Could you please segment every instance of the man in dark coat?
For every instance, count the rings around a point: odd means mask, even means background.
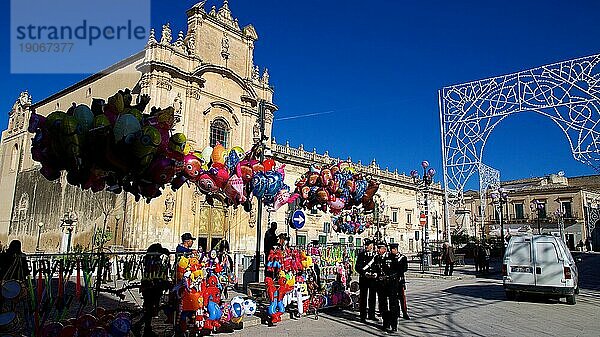
[[[360,315],[361,321],[365,322],[367,318],[371,320],[377,320],[375,316],[376,292],[376,275],[374,272],[374,265],[375,259],[374,244],[370,239],[365,239],[364,243],[365,245],[365,250],[359,253],[355,265],[355,269],[359,275],[360,300],[359,305]],[[368,304],[368,310],[367,307],[367,302]]]
[[[445,270],[444,275],[447,276],[452,276],[453,271],[456,258],[455,259],[454,249],[452,245],[451,245],[447,242],[445,242],[443,248],[443,255],[442,257],[445,262]]]
[[[400,302],[400,307],[402,311],[404,320],[410,320],[407,310],[407,304],[405,291],[406,287],[405,277],[405,273],[408,269],[408,260],[406,256],[399,252],[397,243],[391,243],[390,246],[390,252],[396,256],[397,262],[394,266],[397,268],[396,271],[398,275],[397,282],[395,289],[397,289],[397,297]]]
[[[277,245],[277,241],[278,241],[276,232],[277,228],[277,224],[276,222],[272,222],[269,229],[265,232],[264,242],[265,266],[268,259],[269,254],[273,247]]]
[[[383,321],[383,330],[387,332],[392,331],[397,331],[397,321],[399,312],[397,294],[397,290],[393,287],[398,281],[397,266],[396,268],[397,260],[395,256],[387,252],[387,246],[383,241],[378,244],[378,254],[375,260],[375,271],[377,274],[377,291],[379,304],[379,308]]]

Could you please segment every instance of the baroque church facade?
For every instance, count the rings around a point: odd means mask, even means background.
[[[31,135],[26,131],[30,112],[47,115],[56,110],[66,110],[73,102],[91,104],[92,98],[107,98],[122,88],[131,88],[134,98],[147,93],[151,98],[150,106],[175,107],[177,124],[174,131],[185,133],[192,147],[199,149],[220,142],[227,147],[239,146],[248,150],[260,137],[259,101],[265,102],[265,135],[269,138],[268,145],[277,161],[286,164],[286,183],[291,186],[308,168],[310,164],[327,165],[341,160],[328,155],[276,143],[271,136],[274,118],[278,108],[273,101],[274,89],[270,86],[268,69],[259,69],[253,58],[258,35],[252,24],[241,28],[225,0],[221,7],[207,10],[202,0],[187,11],[187,32],[173,33],[168,23],[162,27],[160,39],[153,29],[144,50],[102,71],[35,103],[28,92],[22,92],[9,113],[8,128],[3,131],[0,146],[0,240],[5,246],[8,240],[20,239],[27,252],[38,250],[52,252],[60,250],[67,228],[63,218],[65,213],[74,212],[77,219],[72,234],[73,246],[91,247],[92,233],[105,230],[113,233],[107,245],[140,250],[155,242],[161,242],[165,247],[175,248],[182,233],[189,232],[199,238],[198,243],[206,249],[212,248],[222,239],[228,240],[235,256],[252,256],[256,248],[257,218],[255,213],[206,203],[204,196],[192,187],[185,185],[176,192],[166,189],[161,197],[149,203],[136,201],[125,193],[117,195],[107,192],[93,193],[68,185],[65,177],[50,183],[39,174],[39,164],[31,160]],[[406,175],[380,168],[375,161],[367,165],[354,163],[356,169],[380,181],[379,195],[382,201],[382,219],[387,225],[383,231],[388,240],[398,242],[404,252],[416,252],[421,246],[414,233],[422,230],[419,224],[420,194],[416,184]],[[332,232],[330,215],[317,211],[309,213],[305,228],[290,233],[292,244],[300,244],[316,240],[360,245],[362,238],[373,234],[373,229],[353,237]],[[446,232],[442,217],[443,195],[439,184],[434,184],[429,197],[430,205],[429,234],[430,239],[442,238]],[[269,222],[278,221],[280,232],[291,231],[287,225],[292,210],[285,206],[275,213],[264,212],[261,221],[263,235]]]

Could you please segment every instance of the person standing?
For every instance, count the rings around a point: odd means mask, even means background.
[[[382,329],[387,332],[397,330],[398,304],[398,300],[396,296],[397,292],[393,287],[398,278],[395,269],[396,258],[387,252],[387,246],[383,241],[377,244],[378,250],[378,254],[375,260],[375,271],[377,275],[377,290],[379,305],[379,310],[382,317],[383,323]]]
[[[367,318],[370,320],[377,320],[375,315],[376,293],[375,283],[376,275],[374,271],[375,256],[374,247],[374,243],[369,239],[365,239],[365,250],[359,253],[355,265],[355,269],[359,275],[359,287],[360,291],[359,300],[359,308],[361,321],[365,322]]]
[[[407,257],[403,254],[399,252],[398,247],[398,243],[390,243],[390,251],[392,255],[395,255],[397,261],[394,265],[397,276],[397,281],[393,288],[397,290],[397,298],[400,302],[400,309],[402,310],[403,318],[406,320],[410,320],[407,309],[407,303],[405,290],[406,288],[405,273],[408,269],[408,261]],[[394,326],[392,326],[392,330],[394,330]]]
[[[189,253],[194,253],[195,251],[196,250],[192,249],[193,243],[196,239],[190,234],[192,233],[184,233],[181,237],[181,241],[182,241],[176,248],[176,253],[182,254]]]
[[[443,259],[445,262],[445,268],[444,275],[447,276],[452,276],[453,271],[454,269],[454,265],[456,258],[455,259],[454,249],[452,245],[445,241],[444,246]]]
[[[277,228],[277,223],[275,222],[271,222],[269,229],[265,232],[264,243],[264,255],[265,269],[266,267],[266,262],[267,262],[270,251],[276,246],[277,242],[277,236],[276,232]]]
[[[590,238],[588,237],[585,242],[586,251],[589,252],[592,250],[592,247]]]
[[[169,272],[169,264],[168,256],[170,252],[159,243],[155,243],[148,247],[147,252],[143,259],[143,277],[141,281],[140,289],[143,299],[143,317],[134,325],[133,330],[135,336],[141,336],[141,326],[144,324],[143,337],[156,337],[159,335],[152,330],[152,318],[158,315],[162,296],[164,291],[171,288],[171,283],[168,278]]]
[[[25,281],[30,272],[25,254],[22,251],[22,246],[20,240],[12,240],[9,245],[7,250],[0,255],[0,279],[5,280],[14,280]]]

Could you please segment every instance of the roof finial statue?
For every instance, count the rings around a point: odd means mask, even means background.
[[[168,24],[162,26],[162,34],[160,43],[163,44],[170,44],[172,40],[172,34],[170,26],[170,23],[166,23]]]
[[[150,32],[147,44],[149,45],[156,44],[157,42],[155,35],[155,30],[153,27],[150,31]]]
[[[266,85],[269,85],[269,80],[270,76],[268,70],[268,68],[265,68],[262,79],[262,83]]]

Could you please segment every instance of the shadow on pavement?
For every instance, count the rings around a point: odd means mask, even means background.
[[[485,284],[483,285],[471,285],[457,286],[453,287],[443,290],[443,292],[464,296],[474,297],[486,300],[504,300],[506,299],[502,285],[494,284]]]

